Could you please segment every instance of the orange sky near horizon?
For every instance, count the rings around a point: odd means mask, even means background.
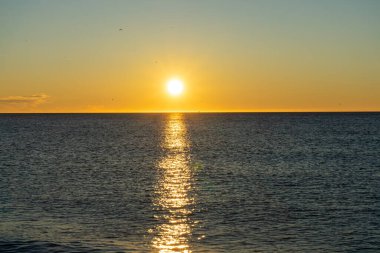
[[[380,14],[380,2],[368,0],[362,1],[341,0],[333,1],[274,1],[168,1],[61,1],[10,1],[0,1],[0,113],[25,112],[168,112],[176,111],[198,112],[351,111],[380,111]],[[174,76],[184,81],[186,87],[182,95],[172,97],[166,90],[166,82]]]

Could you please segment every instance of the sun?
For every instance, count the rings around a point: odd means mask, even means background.
[[[184,84],[182,80],[178,79],[170,79],[166,84],[168,93],[173,96],[177,96],[182,94],[184,89]]]

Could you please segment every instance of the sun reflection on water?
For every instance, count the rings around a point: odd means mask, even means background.
[[[159,252],[191,252],[189,244],[189,239],[192,231],[192,227],[193,222],[190,217],[194,200],[191,196],[190,192],[192,188],[192,174],[190,169],[188,153],[189,143],[187,138],[186,127],[181,114],[169,114],[165,130],[165,137],[162,143],[162,147],[165,151],[165,155],[162,160],[158,163],[159,175],[156,187],[156,196],[154,200],[154,204],[157,209],[157,213],[156,218],[162,223],[153,230],[155,235],[152,240],[152,247]]]

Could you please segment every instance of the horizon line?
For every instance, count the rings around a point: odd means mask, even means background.
[[[246,113],[253,113],[251,114],[258,113],[256,114],[265,113],[380,113],[380,110],[354,110],[350,111],[144,111],[138,112],[140,111],[122,112],[111,112],[113,111],[107,112],[0,112],[0,114],[169,114],[174,113],[195,114],[216,114],[229,113],[233,114]]]

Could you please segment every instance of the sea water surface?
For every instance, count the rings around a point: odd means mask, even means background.
[[[280,252],[380,252],[380,113],[266,113],[244,114],[229,114],[1,114],[0,120],[0,252]]]

